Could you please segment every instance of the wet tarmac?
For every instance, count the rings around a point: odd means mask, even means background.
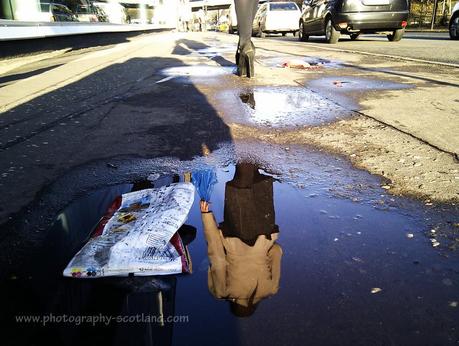
[[[76,199],[59,212],[35,261],[13,274],[1,284],[2,296],[7,298],[2,309],[5,329],[3,338],[14,344],[80,345],[84,344],[177,345],[193,344],[206,345],[251,345],[262,340],[265,345],[396,345],[423,344],[454,345],[459,339],[457,321],[459,317],[459,257],[457,252],[447,248],[447,239],[438,238],[439,246],[433,246],[429,234],[430,230],[454,226],[457,210],[454,206],[426,205],[421,201],[392,197],[384,188],[384,182],[377,177],[353,168],[347,160],[301,146],[284,147],[252,142],[240,142],[235,146],[224,146],[207,156],[188,161],[168,159],[113,162],[118,177],[127,176],[127,172],[137,172],[138,179],[98,189]],[[218,182],[212,194],[211,208],[218,223],[224,221],[225,193],[228,181],[232,180],[237,162],[253,162],[261,175],[269,178],[273,193],[266,203],[274,205],[274,221],[279,230],[277,242],[282,250],[279,290],[257,304],[255,312],[249,317],[236,317],[231,311],[229,301],[214,298],[208,288],[208,273],[209,262],[197,195],[183,233],[193,261],[193,273],[188,275],[136,278],[117,278],[90,280],[63,279],[62,270],[92,232],[93,228],[116,196],[129,191],[162,186],[183,180],[186,172],[206,168],[216,170]],[[144,316],[176,316],[175,323],[142,322],[80,323],[61,323],[50,321],[44,326],[40,323],[12,323],[13,315],[62,316]],[[73,181],[70,176],[57,184]]]
[[[20,229],[27,229],[27,244],[10,244],[24,252],[33,246],[35,251],[21,255],[31,258],[21,266],[12,260],[3,269],[9,275],[0,282],[0,291],[4,299],[0,321],[3,327],[2,345],[189,345],[250,345],[262,343],[268,345],[453,345],[459,343],[459,304],[458,207],[396,197],[389,194],[387,182],[353,167],[346,159],[303,146],[281,146],[251,141],[235,141],[211,152],[203,137],[201,147],[203,155],[190,160],[171,158],[152,159],[120,157],[79,166],[53,182],[42,191],[20,220]],[[234,180],[236,167],[242,162],[252,162],[264,183],[260,193],[264,199],[243,202],[256,211],[265,203],[273,212],[253,216],[257,220],[269,217],[276,226],[276,242],[282,250],[279,285],[259,301],[249,317],[237,317],[230,299],[216,299],[209,289],[209,248],[205,238],[197,195],[186,223],[179,231],[190,252],[193,264],[193,273],[188,275],[77,280],[62,277],[62,272],[69,261],[88,239],[100,219],[116,197],[123,193],[184,181],[187,173],[206,168],[216,171],[218,182],[212,194],[211,208],[218,223],[225,223],[229,181]],[[349,95],[410,87],[406,85],[351,76],[315,79],[307,83],[308,88],[287,86],[234,88],[221,94],[222,109],[231,109],[231,121],[252,126],[285,129],[320,125],[351,116],[350,108],[355,109]],[[217,83],[222,76],[234,74],[235,69],[217,58],[234,52],[234,46],[210,42],[213,47],[193,47],[193,41],[182,41],[175,54],[210,58],[221,66],[197,65],[174,67],[162,70],[161,84],[172,79],[178,84],[166,86],[172,90],[181,82]],[[288,56],[258,55],[259,62],[269,67],[282,67]],[[123,104],[146,106],[153,96],[147,93],[123,98]],[[339,67],[339,62],[303,57],[305,63],[322,69]],[[35,322],[17,320],[28,316],[39,317]],[[201,129],[190,134],[197,137],[207,132]],[[170,99],[164,103],[169,106],[178,100]],[[174,320],[156,320],[160,316]],[[274,275],[272,262],[268,269]]]

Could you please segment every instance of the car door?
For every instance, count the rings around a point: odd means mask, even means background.
[[[261,21],[263,10],[266,8],[265,3],[258,8],[254,20],[252,24],[252,29],[253,33],[258,33],[259,29],[259,24]]]
[[[53,4],[52,7],[52,11],[53,17],[55,21],[64,21],[61,10],[60,6],[58,5]]]
[[[319,33],[324,33],[324,20],[327,13],[327,8],[329,0],[314,0],[315,6],[314,5],[313,23],[312,25],[314,32]]]
[[[303,3],[302,10],[303,8],[302,14],[303,24],[306,32],[311,33],[313,30],[313,25],[314,17],[313,19],[314,8],[314,4],[315,0],[305,0]]]

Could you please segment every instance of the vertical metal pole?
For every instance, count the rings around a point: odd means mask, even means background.
[[[438,2],[438,0],[434,0],[433,10],[432,15],[431,26],[431,30],[433,30],[436,18],[436,14]]]
[[[12,2],[12,0],[8,0],[9,5],[10,5],[11,16],[12,18],[10,19],[15,20],[14,12]]]

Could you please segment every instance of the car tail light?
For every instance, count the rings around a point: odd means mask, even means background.
[[[402,24],[402,26],[404,29],[407,25],[407,21],[402,21],[401,26]]]

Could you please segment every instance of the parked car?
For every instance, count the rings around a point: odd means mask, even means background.
[[[47,16],[51,22],[77,22],[78,20],[75,14],[67,7],[65,5],[53,3],[40,3],[41,12],[47,14]]]
[[[100,7],[96,6],[93,4],[94,11],[96,15],[99,22],[109,22],[109,20],[108,16],[104,10]]]
[[[99,16],[99,21],[106,21],[113,23],[120,24],[124,24],[128,22],[127,17],[127,12],[125,7],[119,3],[115,2],[107,2],[109,3],[101,2],[93,2],[93,6],[95,7],[97,14],[102,10],[105,15],[107,20],[101,20],[100,15]]]
[[[389,41],[400,41],[404,33],[409,13],[409,5],[408,0],[304,0],[303,9],[299,24],[299,37],[301,41],[307,41],[310,35],[325,35],[327,43],[335,43],[339,40],[340,34],[348,34],[352,40],[357,39],[360,34],[386,32]]]
[[[252,32],[260,37],[264,37],[268,33],[280,33],[284,36],[288,33],[293,33],[294,37],[298,31],[298,27],[297,24],[301,14],[301,12],[295,2],[266,2],[259,7],[252,25]]]
[[[450,38],[454,40],[458,40],[459,38],[459,2],[453,7],[452,14],[452,15],[449,22],[449,32]]]
[[[237,19],[234,2],[233,0],[229,8],[228,23],[228,33],[233,34],[237,32]]]
[[[97,13],[96,8],[92,5],[80,5],[80,4],[76,6],[75,13],[76,14],[79,21],[86,22],[99,22],[98,14]]]

